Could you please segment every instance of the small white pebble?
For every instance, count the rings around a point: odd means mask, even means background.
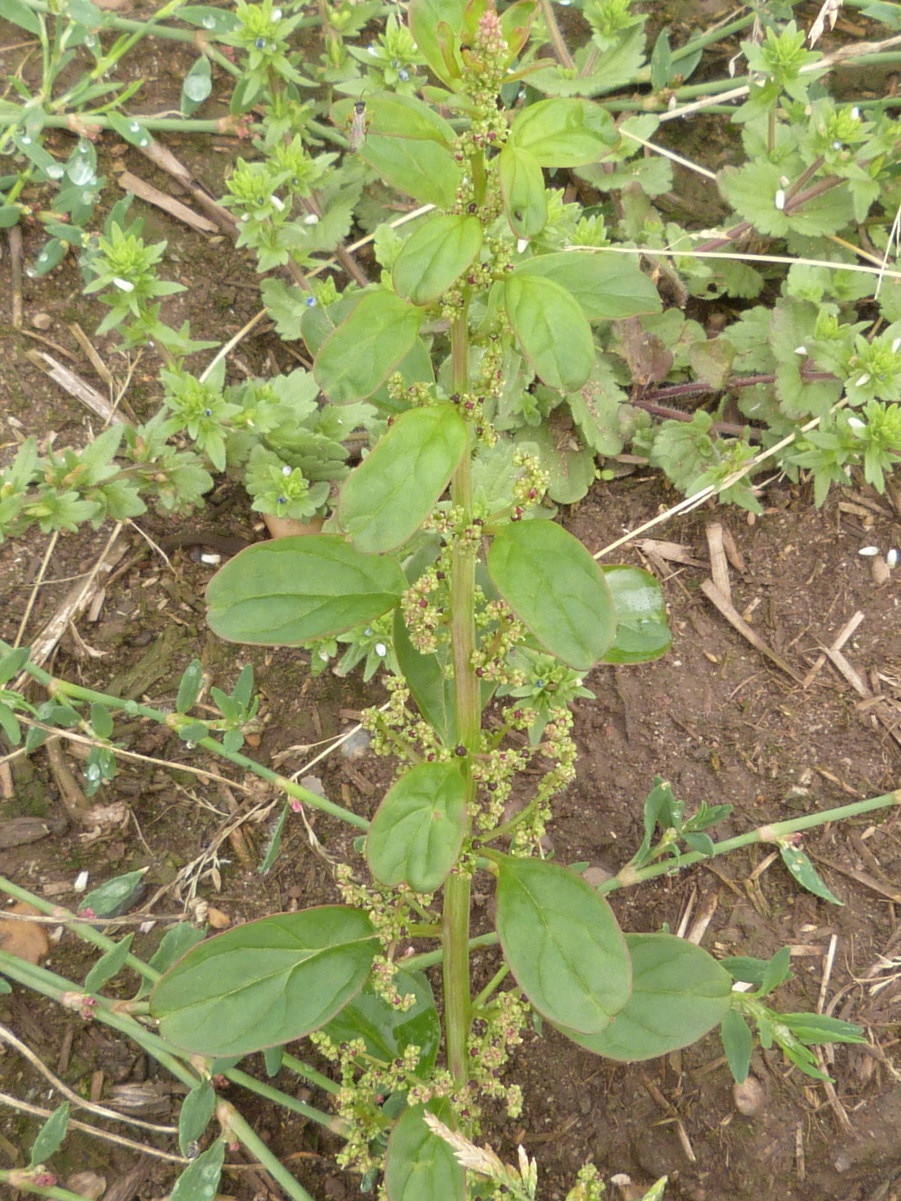
[[[89,871],[81,871],[76,878],[72,888],[76,893],[80,893],[86,890],[89,878]]]
[[[859,549],[858,554],[865,557],[875,557],[880,553],[878,547],[872,546],[866,546]]]
[[[886,563],[889,569],[892,570],[896,567],[899,557],[899,551],[895,548],[891,548],[886,555]]]
[[[760,1112],[763,1107],[765,1099],[765,1091],[760,1081],[750,1074],[742,1084],[733,1084],[733,1101],[738,1112],[746,1116],[754,1116]]]

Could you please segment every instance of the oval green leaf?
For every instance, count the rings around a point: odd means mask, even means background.
[[[413,348],[423,315],[422,311],[391,292],[380,289],[364,295],[345,320],[326,338],[315,360],[314,376],[320,388],[332,403],[342,404],[365,399],[378,388]]]
[[[744,1017],[731,1007],[721,1020],[720,1035],[728,1065],[734,1080],[738,1083],[743,1083],[748,1076],[753,1049],[753,1037]]]
[[[150,996],[150,1012],[159,1019],[162,1038],[193,1053],[220,1058],[241,1055],[296,1039],[324,1025],[361,989],[369,973],[377,946],[371,921],[362,912],[342,906],[324,906],[295,913],[275,915],[237,927],[194,947],[157,983]]]
[[[607,902],[574,871],[552,862],[503,856],[499,860],[496,925],[505,958],[534,1008],[553,1023],[594,1036],[607,1028],[628,1002],[631,990],[631,969],[625,939]]]
[[[401,1010],[389,1004],[376,990],[372,980],[324,1027],[324,1031],[337,1045],[359,1037],[365,1040],[367,1054],[388,1062],[403,1056],[407,1047],[414,1045],[421,1048],[416,1073],[423,1077],[427,1076],[436,1060],[441,1038],[441,1027],[431,986],[424,974],[399,971],[393,977],[392,987],[401,998],[413,994],[415,1000],[410,1009]]]
[[[436,299],[464,273],[479,253],[483,237],[482,225],[475,216],[455,214],[432,216],[410,236],[402,248],[394,265],[393,280],[397,292],[418,306]]]
[[[432,510],[461,460],[468,442],[465,422],[451,404],[409,410],[398,418],[370,454],[344,481],[338,502],[338,521],[358,550],[370,554],[392,549],[406,542]]]
[[[388,1142],[385,1167],[385,1186],[389,1201],[464,1201],[464,1173],[448,1143],[430,1130],[423,1118],[424,1106],[418,1105],[404,1111],[394,1128]]]
[[[531,274],[553,279],[574,296],[589,321],[624,319],[631,316],[660,312],[662,307],[659,295],[652,281],[639,268],[637,258],[601,250],[597,252],[581,251],[564,251],[532,257],[517,265],[514,274]]]
[[[255,545],[242,551],[217,572],[207,587],[208,623],[215,633],[227,641],[276,646],[297,646],[371,621],[395,606],[408,585],[399,566],[390,558],[362,554],[337,534],[290,537]]]
[[[545,650],[577,670],[587,671],[601,660],[613,640],[616,627],[616,616],[610,592],[600,569],[586,548],[562,527],[550,521],[534,520],[508,525],[496,536],[489,550],[487,562],[489,574],[497,589]]]
[[[544,228],[547,222],[547,194],[541,169],[535,157],[527,150],[508,143],[501,152],[498,162],[501,193],[508,222],[517,238],[531,238],[537,236]]]
[[[416,98],[385,93],[366,97],[367,138],[356,154],[377,172],[388,185],[424,204],[432,204],[440,208],[449,208],[453,205],[461,179],[461,170],[451,149],[455,138],[454,130],[442,117]]]
[[[644,570],[629,566],[613,566],[601,568],[612,597],[616,615],[616,630],[613,641],[602,657],[605,663],[631,664],[651,661],[665,654],[672,642],[672,634],[667,621],[666,606],[663,590],[654,576]]]
[[[592,163],[619,145],[620,136],[609,113],[599,105],[588,100],[579,98],[555,98],[540,101],[521,110],[513,121],[508,142],[522,149],[530,151],[541,167],[555,168],[574,167]]]
[[[654,1058],[693,1043],[722,1022],[730,1009],[732,979],[728,972],[702,948],[669,934],[626,934],[626,941],[632,962],[632,994],[624,1008],[616,1015],[616,1021],[601,1032],[587,1037],[570,1029],[562,1031],[576,1043],[598,1054],[621,1061],[632,1061]]]
[[[590,377],[595,358],[595,349],[591,330],[581,306],[572,294],[554,280],[526,273],[513,273],[504,282],[504,304],[520,349],[543,382],[564,392],[574,391],[582,386]]]
[[[387,793],[373,818],[368,834],[366,847],[369,866],[376,879],[390,887],[404,882],[416,892],[431,893],[439,888],[455,863],[462,843],[466,821],[464,780],[455,762],[426,763],[416,765],[404,774]]]

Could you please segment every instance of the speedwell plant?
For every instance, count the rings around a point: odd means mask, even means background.
[[[704,950],[667,933],[623,934],[607,901],[574,870],[541,853],[553,797],[574,780],[576,755],[569,701],[585,693],[581,678],[599,663],[638,663],[664,654],[670,642],[662,593],[653,578],[635,568],[599,568],[587,549],[541,507],[548,480],[533,442],[498,437],[504,414],[534,401],[531,384],[559,395],[583,387],[596,367],[592,322],[655,310],[658,293],[631,258],[541,251],[548,226],[570,220],[559,194],[546,188],[542,168],[596,163],[617,146],[620,138],[607,112],[587,99],[558,97],[532,104],[509,119],[496,100],[528,35],[534,5],[520,2],[498,16],[489,0],[475,0],[452,29],[425,0],[411,6],[411,25],[420,50],[443,86],[432,97],[464,118],[462,132],[415,97],[383,94],[367,98],[368,128],[358,154],[388,182],[435,206],[393,251],[383,280],[305,318],[304,336],[316,349],[314,377],[332,405],[370,403],[390,414],[387,431],[340,485],[335,510],[321,534],[254,545],[231,560],[208,586],[209,622],[227,641],[301,647],[379,623],[399,670],[389,681],[390,702],[365,718],[377,751],[397,757],[398,773],[368,827],[361,861],[335,870],[343,902],[251,922],[196,946],[158,981],[149,1001],[164,1040],[216,1065],[264,1049],[271,1066],[286,1043],[306,1036],[338,1066],[342,1085],[336,1099],[348,1138],[340,1158],[390,1201],[536,1195],[535,1164],[508,1169],[478,1145],[482,1108],[490,1098],[519,1114],[521,1093],[502,1070],[536,1016],[593,1053],[624,1061],[648,1058],[687,1045],[727,1020],[734,1061],[741,1063],[749,1032],[733,1002],[732,975]],[[471,982],[473,880],[478,872],[494,881],[494,932],[478,940],[499,945],[497,972],[478,992]],[[692,848],[720,812],[687,821],[660,782],[649,830],[662,814]],[[587,1165],[570,1197],[598,1196],[599,1176]],[[422,966],[441,963],[441,1016]],[[422,940],[438,942],[437,953],[413,955]]]

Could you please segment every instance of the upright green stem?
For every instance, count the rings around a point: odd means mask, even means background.
[[[481,725],[481,693],[473,662],[476,645],[475,605],[475,573],[479,542],[471,535],[473,514],[470,447],[468,447],[452,480],[451,491],[453,503],[460,515],[462,533],[455,537],[450,587],[451,635],[455,690],[455,713],[467,812],[471,814],[475,796],[475,786],[471,769],[471,756],[478,748]],[[445,883],[442,927],[445,1023],[449,1067],[455,1079],[462,1081],[468,1077],[467,1047],[471,1017],[468,938],[471,880],[466,871],[453,873]],[[467,315],[465,311],[453,322],[451,330],[453,385],[456,393],[463,394],[467,389],[469,349]]]

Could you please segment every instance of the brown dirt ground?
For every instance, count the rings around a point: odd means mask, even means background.
[[[558,803],[552,835],[556,858],[618,870],[641,842],[641,802],[659,773],[692,811],[704,800],[735,806],[717,837],[888,792],[898,785],[901,729],[901,629],[898,575],[877,586],[861,546],[901,546],[901,502],[857,486],[815,511],[807,492],[776,481],[768,490],[763,518],[708,507],[672,520],[649,535],[683,545],[694,564],[667,563],[661,573],[676,641],[670,655],[650,666],[596,670],[588,680],[598,699],[578,702],[579,777]],[[897,808],[815,830],[804,846],[843,905],[838,908],[801,891],[760,845],[611,897],[625,930],[655,930],[706,913],[711,919],[702,943],[715,954],[769,955],[791,944],[795,979],[779,995],[785,1009],[818,1008],[830,947],[835,958],[822,997],[827,1011],[865,1025],[871,1046],[835,1049],[833,1094],[789,1069],[778,1053],[757,1051],[752,1066],[765,1098],[755,1117],[738,1114],[717,1038],[655,1062],[626,1066],[599,1060],[552,1032],[528,1037],[512,1070],[527,1092],[522,1125],[498,1121],[486,1136],[505,1155],[520,1141],[540,1160],[542,1201],[559,1201],[584,1159],[646,1185],[667,1173],[668,1197],[704,1201],[778,1197],[801,1201],[897,1201],[901,1194],[901,924],[901,822]],[[281,858],[267,878],[255,872],[273,811],[256,811],[240,842],[220,842],[228,819],[268,798],[233,775],[231,791],[182,772],[126,761],[103,799],[127,803],[127,825],[88,843],[66,820],[57,780],[43,752],[12,764],[12,785],[0,798],[0,824],[26,814],[57,820],[51,837],[0,853],[0,872],[39,894],[73,904],[72,882],[83,868],[98,881],[143,866],[159,913],[172,914],[193,889],[234,922],[335,898],[329,868],[298,823],[290,827]],[[301,656],[224,646],[205,629],[202,594],[212,569],[178,548],[166,560],[134,529],[126,529],[100,612],[66,630],[51,663],[55,673],[101,689],[110,685],[171,707],[182,670],[197,655],[216,684],[227,688],[243,662],[253,661],[266,722],[258,758],[302,774],[317,745],[350,727],[359,708],[383,698],[381,687],[327,675],[312,681]],[[29,348],[47,349],[102,389],[67,323],[95,328],[100,308],[80,298],[78,272],[67,262],[49,280],[24,282],[25,328],[12,329],[8,299],[0,317],[0,454],[28,435],[81,445],[99,424],[25,357]],[[140,205],[152,236],[168,238],[171,264],[189,288],[166,312],[172,325],[190,316],[196,337],[226,338],[258,308],[254,267],[225,241],[194,234],[154,211]],[[0,1017],[79,1092],[157,1079],[153,1064],[112,1034],[19,991],[0,1001]],[[34,639],[78,577],[96,563],[109,531],[60,537],[40,588],[33,585],[49,539],[37,534],[0,546],[0,637],[13,639],[34,592],[23,640]],[[641,525],[679,498],[640,472],[595,489],[565,520],[593,551]],[[334,1148],[316,1130],[229,1092],[318,1200],[356,1197],[356,1182],[336,1175],[328,1160]],[[123,1187],[118,1201],[163,1196],[174,1178],[170,1166],[72,1135],[57,1163],[60,1175],[89,1166]],[[709,603],[699,586],[710,574],[707,526],[719,521],[735,541],[730,574],[733,603],[763,640],[801,677],[821,664],[806,686],[765,658]],[[236,483],[222,480],[202,517],[174,523],[149,514],[137,524],[156,540],[201,526],[221,536],[260,537]],[[352,762],[335,753],[314,768],[330,796],[369,814],[390,774],[389,765],[366,753]],[[116,730],[132,750],[221,771],[158,729],[134,724]],[[294,366],[282,343],[264,329],[241,346],[233,370],[273,371]],[[53,1107],[38,1075],[9,1051],[0,1063],[1,1090]],[[843,650],[870,695],[863,698],[820,652],[858,611],[864,617]],[[145,357],[135,369],[127,399],[140,418],[159,405],[155,362]],[[33,1138],[34,1121],[6,1111],[0,1126],[0,1158],[9,1166]],[[223,1192],[242,1201],[281,1194],[238,1162],[224,1176]],[[81,980],[92,959],[66,934],[53,948],[48,966]],[[354,854],[346,827],[319,816],[314,830],[331,857]],[[123,164],[165,190],[172,186],[132,150],[116,159],[109,144],[106,171]],[[233,144],[192,167],[215,191]],[[655,565],[630,544],[609,560]],[[125,374],[107,339],[96,347],[115,374]],[[158,930],[136,935],[135,952],[150,955]],[[9,255],[0,262],[0,296],[11,296]],[[190,66],[173,55],[160,75]],[[487,975],[494,960],[486,950],[475,966]],[[191,145],[171,139],[175,153],[191,159]],[[177,1106],[165,1097],[162,1121],[173,1121]],[[35,231],[25,229],[26,255],[37,245]],[[0,46],[13,41],[0,22]]]

